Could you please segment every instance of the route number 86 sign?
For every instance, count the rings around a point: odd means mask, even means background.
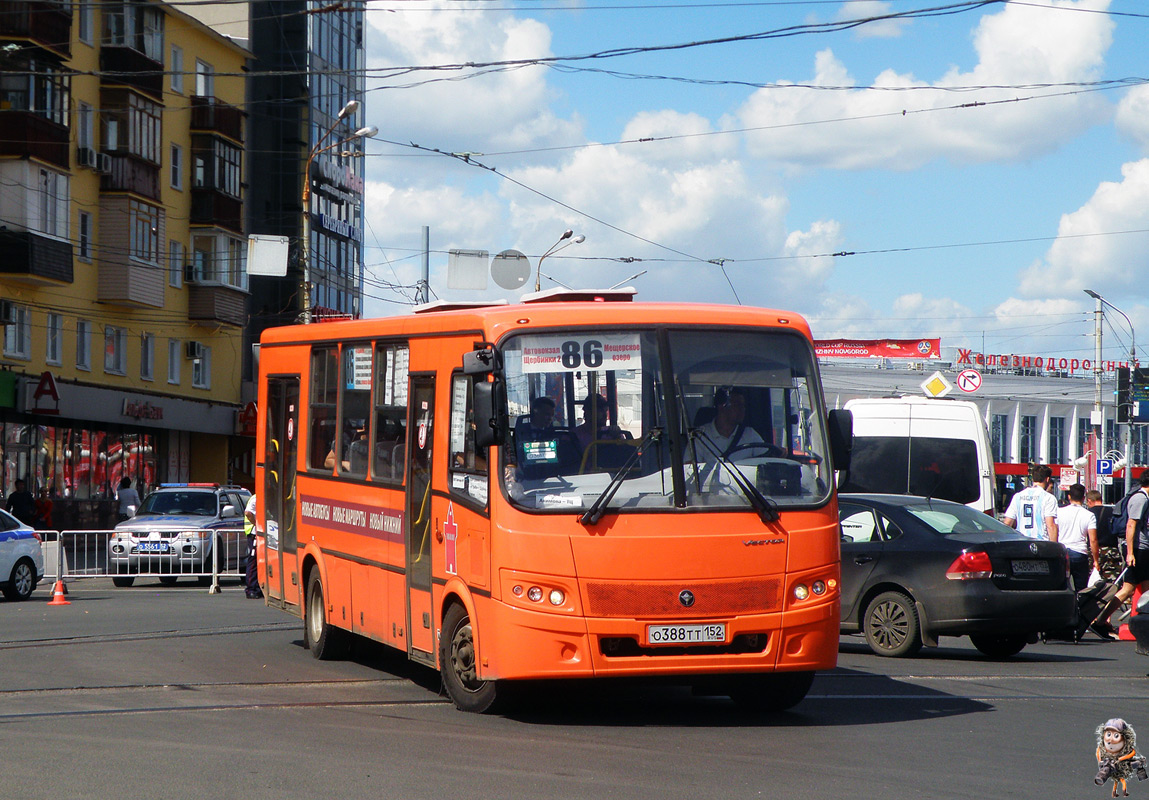
[[[591,333],[583,335],[564,333],[543,335],[525,336],[522,341],[523,373],[536,373],[571,372],[584,369],[596,370],[639,369],[641,364],[641,345],[639,334],[613,334]]]

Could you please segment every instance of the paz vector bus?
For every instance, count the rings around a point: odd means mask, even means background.
[[[385,643],[439,672],[456,707],[477,713],[493,709],[521,680],[660,676],[763,710],[788,709],[806,696],[815,671],[835,666],[839,634],[839,536],[834,470],[847,468],[850,413],[826,412],[809,327],[792,312],[714,305],[637,303],[627,289],[601,292],[557,290],[529,295],[516,304],[431,303],[408,315],[266,329],[260,346],[256,481],[260,521],[259,574],[270,604],[302,618],[306,645],[320,659],[339,657],[354,634]]]

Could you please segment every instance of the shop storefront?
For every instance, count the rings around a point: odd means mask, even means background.
[[[116,515],[116,490],[125,476],[142,494],[159,482],[193,480],[227,483],[230,441],[235,432],[237,407],[231,405],[201,402],[60,383],[47,373],[39,378],[21,377],[16,386],[15,403],[0,409],[0,482],[5,499],[21,478],[46,509],[39,526],[52,530],[105,529],[114,526]]]

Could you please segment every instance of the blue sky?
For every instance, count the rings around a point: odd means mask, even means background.
[[[587,240],[546,259],[543,272],[575,287],[606,287],[646,269],[632,284],[647,300],[699,300],[787,308],[807,315],[818,337],[941,336],[944,346],[985,346],[989,352],[1088,357],[1093,352],[1091,287],[1130,316],[1149,349],[1149,87],[1144,42],[1149,40],[1149,8],[1132,0],[1041,0],[955,5],[951,15],[868,22],[851,29],[676,49],[485,72],[470,68],[391,74],[390,69],[569,57],[621,48],[649,48],[902,13],[944,5],[943,0],[706,3],[652,0],[552,0],[468,2],[370,0],[366,121],[381,128],[368,150],[366,315],[402,313],[409,298],[419,272],[422,225],[430,226],[432,292],[441,299],[517,296],[492,284],[486,293],[451,289],[447,277],[448,249],[521,250],[534,264],[568,227]],[[1106,358],[1118,358],[1129,346],[1122,319],[1106,330]],[[499,174],[405,145],[473,155]],[[1140,80],[1101,91],[1086,91],[1095,81]]]

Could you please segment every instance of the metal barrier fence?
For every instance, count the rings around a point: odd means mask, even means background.
[[[210,586],[213,593],[218,591],[220,577],[243,578],[248,557],[246,536],[242,530],[210,530],[196,529],[145,533],[109,530],[39,531],[45,571],[44,582],[85,578],[111,578],[116,586],[129,587],[139,578],[157,578],[161,584],[170,585],[182,578],[195,578],[200,585]]]

